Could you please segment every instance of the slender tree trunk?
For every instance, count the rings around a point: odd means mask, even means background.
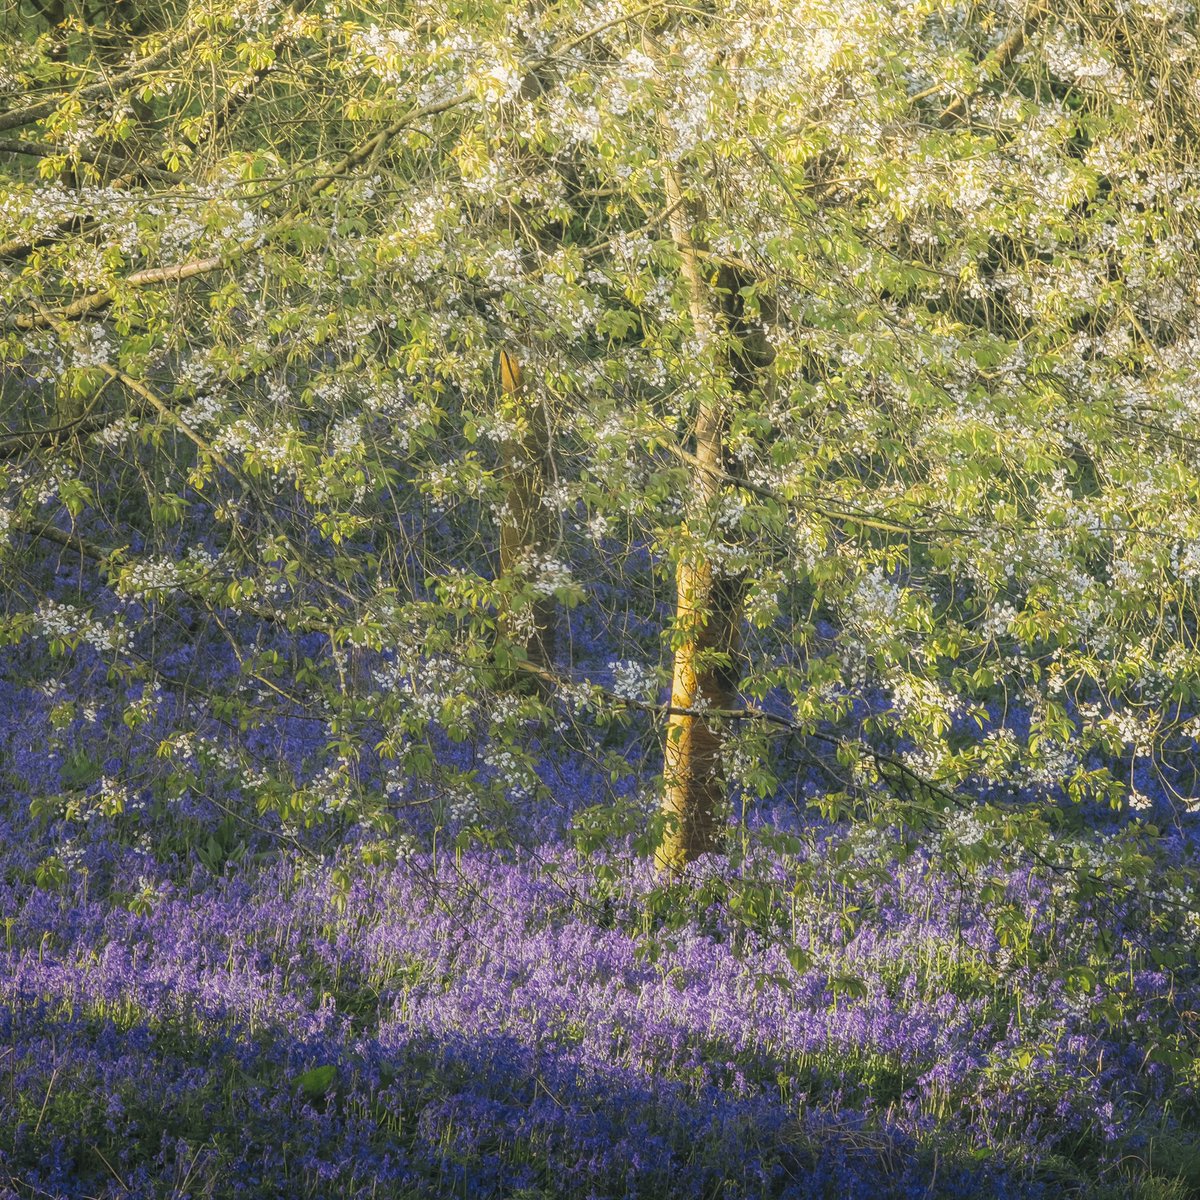
[[[714,526],[712,507],[725,471],[724,452],[728,415],[722,385],[704,389],[694,422],[696,474],[683,532],[685,547],[676,570],[675,648],[670,712],[665,735],[662,810],[668,820],[655,859],[660,867],[674,872],[718,844],[718,817],[725,798],[720,719],[703,716],[704,710],[733,708],[735,702],[743,585],[741,580],[722,575],[712,556],[697,544]],[[716,345],[717,325],[727,314],[714,306],[700,271],[698,249],[691,236],[691,219],[677,171],[666,171],[666,191],[672,236],[680,253],[694,331],[712,370],[724,370],[729,364]]]
[[[512,353],[502,349],[500,363],[505,418],[514,429],[502,446],[503,469],[507,485],[506,500],[500,528],[500,578],[511,578],[526,571],[550,553],[554,543],[554,515],[545,502],[546,488],[551,476],[550,436],[545,411],[523,382],[520,364]],[[552,596],[539,596],[528,610],[502,613],[502,633],[525,650],[531,663],[544,669],[553,663],[556,636],[557,606]]]
[[[715,574],[712,562],[699,554],[682,558],[677,569],[676,626],[685,637],[675,652],[671,701],[664,750],[664,789],[661,806],[669,821],[655,856],[659,866],[674,871],[717,846],[719,839],[718,816],[725,798],[720,724],[699,714],[674,710],[729,709],[735,702],[737,670],[734,664],[738,651],[742,582]]]

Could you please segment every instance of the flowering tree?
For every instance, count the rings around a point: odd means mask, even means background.
[[[1196,45],[1182,6],[1041,6],[724,1],[713,7],[228,3],[140,9],[129,25],[51,10],[5,34],[3,162],[5,639],[26,677],[43,676],[61,739],[104,707],[129,731],[120,770],[170,796],[227,789],[295,827],[339,815],[390,830],[402,803],[431,800],[468,825],[480,802],[547,794],[533,753],[570,718],[649,712],[666,720],[634,731],[664,746],[660,862],[676,868],[716,844],[728,790],[768,797],[799,772],[830,813],[897,794],[913,819],[963,796],[1184,808],[1193,789],[1200,526],[1191,381],[1196,342]],[[68,792],[119,809],[130,793],[112,780],[107,755],[80,765]],[[537,676],[544,688],[512,689],[514,671]],[[454,750],[482,738],[482,760]]]

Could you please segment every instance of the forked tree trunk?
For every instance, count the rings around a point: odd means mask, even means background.
[[[520,364],[512,353],[504,349],[499,356],[504,418],[514,429],[502,444],[502,465],[507,486],[505,506],[500,525],[500,578],[511,578],[526,571],[551,552],[554,542],[554,515],[544,501],[551,474],[550,435],[544,409],[524,385]],[[557,608],[553,597],[538,596],[530,609],[501,612],[501,631],[506,638],[522,648],[533,665],[544,669],[552,664],[554,658]]]

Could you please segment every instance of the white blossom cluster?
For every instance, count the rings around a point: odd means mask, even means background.
[[[903,589],[885,576],[882,567],[876,566],[859,580],[852,595],[851,604],[847,615],[850,622],[856,627],[867,633],[886,632],[897,627],[904,597]]]
[[[140,427],[139,423],[136,419],[126,416],[120,416],[115,419],[93,434],[90,439],[93,443],[109,449],[116,449],[135,435]]]
[[[299,431],[286,423],[278,422],[264,428],[245,418],[240,418],[221,429],[213,439],[213,448],[221,453],[237,453],[277,474],[290,478],[294,477],[302,462]]]
[[[346,417],[337,421],[331,430],[330,441],[330,450],[333,455],[351,458],[358,456],[363,448],[363,431],[358,418]]]
[[[469,824],[478,818],[480,810],[478,793],[468,787],[458,786],[448,790],[443,797],[443,813],[448,820],[464,824]]]
[[[550,554],[539,554],[535,552],[530,555],[525,568],[531,575],[531,586],[536,593],[545,596],[552,596],[561,589],[572,587],[575,582],[570,565]]]
[[[410,78],[414,64],[415,38],[410,30],[399,28],[381,29],[373,22],[367,29],[358,28],[352,31],[349,41],[350,56],[349,65],[353,68],[369,74],[392,86],[400,85]]]
[[[433,656],[418,662],[410,671],[407,677],[408,686],[406,699],[411,712],[425,721],[433,722],[439,719],[445,702],[470,693],[470,681],[468,675],[453,659],[443,656]],[[395,672],[376,676],[377,681],[383,683],[387,680],[396,678]]]
[[[521,88],[521,74],[515,63],[506,59],[494,48],[484,57],[483,62],[472,74],[469,81],[473,89],[484,103],[494,105],[504,104],[516,98]]]
[[[113,347],[105,330],[98,324],[82,324],[74,328],[71,343],[74,365],[80,368],[87,368],[108,365],[112,359]]]
[[[967,711],[966,704],[961,699],[930,680],[910,675],[898,675],[888,681],[894,711],[901,716],[918,718],[922,724],[932,725],[942,730],[948,729],[954,719],[965,715]]]
[[[626,699],[644,701],[654,699],[658,686],[657,674],[652,667],[634,660],[617,660],[607,664],[613,675],[612,691],[616,696]]]
[[[75,606],[48,599],[40,604],[35,612],[36,628],[40,636],[49,639],[65,641],[69,643],[82,642],[99,652],[121,653],[128,647],[128,633],[118,624],[106,625]]]
[[[1136,756],[1141,757],[1149,755],[1152,751],[1154,739],[1152,729],[1146,719],[1133,710],[1126,709],[1113,712],[1099,720],[1098,726],[1101,730],[1121,743],[1132,748]]]
[[[596,542],[601,542],[612,533],[612,519],[602,513],[597,513],[590,516],[587,521],[585,527],[589,537]]]
[[[123,568],[118,579],[117,590],[122,596],[165,596],[190,585],[204,580],[218,568],[220,560],[216,554],[204,547],[196,545],[189,548],[181,560],[165,556],[147,556],[136,560]]]
[[[145,807],[145,801],[139,798],[132,798],[128,788],[123,782],[106,775],[101,778],[97,792],[90,797],[88,805],[82,812],[84,820],[89,821],[98,816],[110,818],[126,813],[137,812]]]
[[[349,810],[353,804],[353,791],[351,783],[350,765],[347,760],[340,759],[328,765],[311,780],[309,787],[315,795],[318,812],[325,816],[333,816]]]
[[[961,847],[968,847],[982,842],[988,835],[989,831],[976,812],[970,809],[962,809],[952,815],[943,825],[943,833],[946,839]]]
[[[272,18],[280,8],[279,0],[236,0],[231,10],[231,15],[235,23],[247,32],[254,32],[269,24]]]
[[[507,794],[514,798],[522,798],[531,795],[536,784],[536,776],[532,770],[520,760],[513,750],[501,743],[492,743],[484,753],[484,761],[492,769],[497,779],[504,787]]]
[[[161,556],[140,559],[123,570],[120,579],[120,592],[125,595],[168,594],[175,590],[183,580],[180,564],[172,558]]]

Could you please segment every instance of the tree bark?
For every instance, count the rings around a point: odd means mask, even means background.
[[[550,436],[545,411],[524,385],[520,364],[512,352],[501,350],[500,367],[505,419],[513,425],[513,431],[502,444],[502,463],[507,486],[505,505],[500,527],[500,578],[516,578],[550,553],[554,542],[554,516],[545,502],[547,484],[551,476]],[[552,665],[555,651],[557,606],[553,596],[538,596],[527,613],[506,612],[500,616],[503,635],[523,648],[532,664],[546,668]]]
[[[716,575],[712,562],[700,554],[688,555],[681,559],[676,574],[676,627],[684,636],[674,655],[671,707],[665,739],[662,809],[668,821],[656,853],[657,865],[673,872],[719,845],[718,817],[725,799],[725,783],[719,723],[696,713],[696,709],[729,709],[735,705],[742,581]]]
[[[661,807],[667,822],[655,857],[659,868],[674,872],[720,843],[719,817],[726,793],[721,740],[721,720],[703,716],[704,711],[735,708],[744,580],[721,573],[721,564],[699,544],[714,526],[713,504],[728,473],[725,452],[729,415],[723,379],[701,393],[694,424],[696,474],[685,517],[685,546],[676,570],[675,646],[671,700],[664,745],[664,783]],[[741,281],[728,266],[717,272],[718,302],[701,274],[698,247],[691,234],[692,217],[677,170],[667,169],[665,183],[672,237],[679,251],[694,332],[712,370],[725,373],[730,390],[746,393],[751,389],[758,360],[770,360],[766,343],[756,354],[750,346],[742,314]],[[723,334],[727,348],[716,341]]]

